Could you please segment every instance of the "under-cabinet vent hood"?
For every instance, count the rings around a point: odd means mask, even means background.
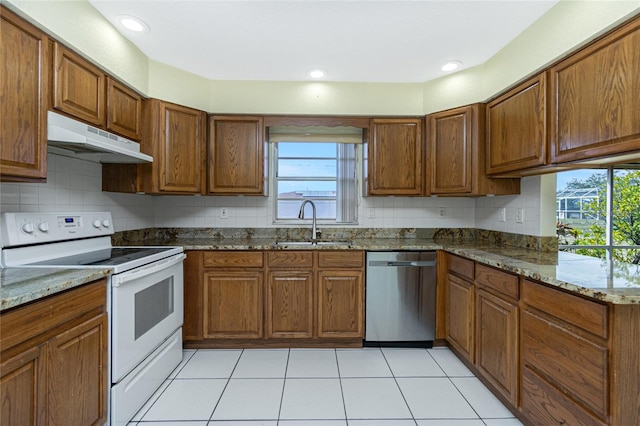
[[[140,152],[140,144],[130,140],[105,131],[51,111],[48,111],[48,130],[47,134],[48,144],[48,151],[55,154],[101,163],[148,163],[153,161],[153,157]]]

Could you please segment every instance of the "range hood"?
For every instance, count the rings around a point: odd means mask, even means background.
[[[105,131],[51,111],[48,111],[48,128],[47,132],[48,152],[56,154],[101,163],[149,163],[153,161],[153,157],[140,152],[140,144],[130,140]]]

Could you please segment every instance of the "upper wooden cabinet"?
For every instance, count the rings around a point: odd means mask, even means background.
[[[139,95],[129,88],[107,76],[107,129],[111,130],[131,139],[138,140],[141,138],[142,121],[142,100]]]
[[[488,175],[503,174],[547,165],[546,100],[546,74],[542,73],[501,95],[487,104],[486,128],[487,146],[487,171]]]
[[[431,114],[426,117],[427,135],[427,143],[428,185],[430,194],[439,195],[469,195],[473,196],[490,194],[499,195],[519,193],[519,179],[492,179],[486,176],[485,145],[485,107],[483,103],[471,105]]]
[[[104,125],[106,116],[105,109],[105,85],[106,77],[103,71],[90,63],[82,57],[56,41],[54,47],[54,88],[53,107],[59,110],[91,123],[99,127]]]
[[[204,173],[204,150],[206,139],[206,113],[201,111],[154,99],[145,102],[144,111],[144,122],[145,126],[144,137],[141,144],[141,150],[155,158],[153,163],[141,165],[139,167],[142,190],[148,193],[201,193],[203,189]]]
[[[209,121],[209,137],[208,172],[209,176],[208,193],[216,195],[266,195],[267,191],[266,179],[267,173],[263,118],[246,116],[210,116]]]
[[[410,118],[394,119],[376,118],[370,120],[366,171],[367,175],[367,195],[425,196],[425,191],[423,179],[424,147],[422,134],[423,120]]]
[[[551,142],[551,159],[553,163],[569,162],[615,155],[632,151],[640,152],[640,18],[636,18],[593,44],[571,56],[551,68],[550,72],[551,114],[550,126]]]
[[[49,90],[48,82],[49,70],[49,40],[46,35],[0,5],[0,67],[0,157],[0,181],[43,181],[46,177],[46,125]]]
[[[54,47],[54,85],[53,108],[61,111],[99,127],[120,134],[129,139],[140,140],[141,134],[142,98],[133,90],[109,77],[99,68],[95,66],[79,55],[56,41]]]

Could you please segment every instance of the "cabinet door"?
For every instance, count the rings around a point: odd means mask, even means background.
[[[49,378],[48,407],[49,424],[56,425],[100,425],[106,423],[107,407],[108,371],[107,356],[107,337],[108,331],[107,314],[104,313],[54,337],[50,342],[50,367],[48,372]]]
[[[209,194],[232,194],[265,195],[266,168],[264,139],[263,134],[264,130],[262,117],[249,117],[239,116],[235,117],[215,116],[210,118],[209,171]]]
[[[631,151],[640,151],[640,17],[590,46],[573,55],[551,68],[550,75],[551,79],[550,83],[553,100],[551,104],[551,160],[558,163],[599,157]]]
[[[142,100],[140,96],[132,90],[116,81],[111,78],[107,78],[107,126],[108,130],[118,133],[127,138],[137,140],[141,139],[142,111]]]
[[[266,317],[267,325],[267,338],[311,338],[313,334],[313,301],[312,270],[305,271],[272,271],[268,272]]]
[[[206,113],[197,110],[157,100],[151,100],[149,104],[150,112],[149,123],[152,128],[148,139],[144,144],[145,148],[154,153],[154,160],[152,164],[142,166],[147,170],[152,169],[152,178],[157,184],[146,182],[145,191],[149,192],[172,193],[200,193],[202,188],[203,172],[203,155],[205,139],[205,127]]]
[[[471,362],[473,362],[474,354],[474,298],[474,284],[447,273],[446,302],[446,327],[447,341],[464,357]]]
[[[545,72],[536,76],[495,99],[487,104],[486,125],[487,143],[487,174],[498,174],[526,169],[546,164],[547,154],[546,121],[546,81]]]
[[[480,371],[495,387],[500,392],[516,407],[518,399],[518,309],[516,304],[505,301],[481,289],[477,291],[476,308],[477,317],[476,322],[477,326],[475,339],[476,345],[476,366]]]
[[[105,123],[105,74],[99,69],[71,50],[56,42],[54,46],[54,108],[55,108],[100,127],[104,127]]]
[[[359,338],[364,337],[364,329],[363,325],[364,311],[363,299],[364,293],[363,275],[361,271],[332,271],[328,270],[318,272],[317,289],[317,336],[331,338]]]
[[[0,89],[0,167],[2,180],[33,180],[40,181],[46,179],[46,125],[49,90],[48,38],[40,31],[0,5],[1,22],[0,27]]]
[[[423,174],[424,153],[422,133],[422,119],[371,119],[370,124],[370,137],[368,147],[367,183],[368,195],[384,195],[415,196],[424,195]]]
[[[45,425],[45,399],[47,394],[46,375],[46,353],[43,344],[31,348],[5,361],[0,364],[0,394],[2,398],[0,417],[0,425]]]
[[[432,194],[472,193],[472,160],[473,128],[471,107],[463,107],[427,116],[429,161],[430,176],[429,189]]]
[[[262,271],[231,272],[223,271],[206,271],[205,276],[204,311],[204,338],[261,338],[263,334],[263,299],[262,290],[263,284]]]

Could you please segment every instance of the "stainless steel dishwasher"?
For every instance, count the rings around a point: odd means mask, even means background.
[[[432,347],[435,336],[436,260],[436,251],[424,252],[405,251],[401,252],[366,252],[366,325],[364,346]]]

